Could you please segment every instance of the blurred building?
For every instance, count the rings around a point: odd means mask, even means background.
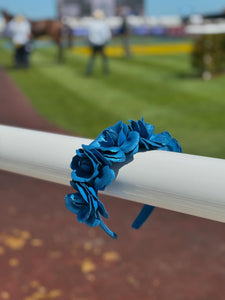
[[[99,9],[103,10],[106,16],[114,16],[116,12],[116,0],[91,0],[90,2],[91,12],[92,12],[97,9]]]
[[[58,0],[58,14],[60,18],[65,17],[78,17],[90,15],[94,10],[99,9],[103,10],[106,16],[114,16],[121,12],[128,14],[133,14],[138,15],[143,14],[144,6],[144,2],[147,0]]]
[[[118,0],[116,1],[117,5],[117,12],[118,10],[122,11],[122,13],[126,14],[141,15],[145,14],[145,2],[149,0]]]
[[[66,17],[78,17],[91,14],[90,13],[90,0],[57,0],[58,2],[58,14],[59,18]]]

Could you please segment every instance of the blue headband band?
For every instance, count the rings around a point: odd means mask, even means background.
[[[73,158],[70,166],[72,170],[71,177],[71,186],[78,192],[66,195],[65,199],[66,207],[73,213],[77,214],[77,218],[80,223],[84,222],[91,227],[99,226],[109,235],[114,239],[118,236],[103,223],[102,216],[108,219],[108,214],[98,196],[98,190],[104,190],[115,178],[115,166],[123,165],[133,159],[134,154],[141,151],[160,150],[182,152],[181,147],[176,139],[172,138],[168,132],[164,132],[157,134],[153,134],[154,126],[147,123],[143,119],[136,121],[129,120],[129,126],[121,121],[106,129],[89,145],[82,145],[82,148],[77,150],[76,154]],[[150,215],[154,208],[153,206],[145,205],[144,206],[132,225],[133,228],[138,229],[146,220]]]

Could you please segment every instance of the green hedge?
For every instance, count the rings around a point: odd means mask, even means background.
[[[217,73],[224,72],[225,70],[225,34],[215,34],[211,35],[205,34],[195,39],[193,52],[192,53],[192,64],[194,68],[198,75],[204,76],[206,74],[213,75]]]

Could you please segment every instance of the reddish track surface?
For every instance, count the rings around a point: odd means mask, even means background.
[[[78,224],[75,217],[64,207],[64,195],[69,192],[70,188],[5,172],[0,172],[0,299],[26,300],[45,299],[78,300],[140,300],[225,300],[225,228],[223,224],[160,209],[156,209],[152,216],[140,230],[136,231],[131,229],[130,225],[137,214],[141,206],[135,203],[104,197],[103,201],[110,214],[109,226],[118,233],[119,237],[116,241],[111,239],[98,229],[91,229],[82,224]],[[39,116],[4,71],[0,69],[0,123],[29,128],[58,132],[62,132]]]

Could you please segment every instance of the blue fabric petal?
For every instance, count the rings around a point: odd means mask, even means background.
[[[143,149],[148,150],[153,149],[152,145],[151,144],[150,139],[152,135],[154,130],[154,126],[150,124],[148,124],[144,122],[144,118],[141,118],[143,119],[136,122],[131,120],[129,120],[130,123],[129,127],[131,131],[138,132],[140,135],[139,141],[139,145],[140,149]],[[155,145],[158,146],[158,145],[159,144]]]
[[[91,227],[95,227],[100,225],[100,219],[99,215],[96,215],[92,213],[89,218],[85,221],[86,224]]]
[[[78,191],[85,202],[88,202],[88,197],[86,193],[84,188],[83,187],[81,183],[77,183],[76,186]]]
[[[153,134],[150,139],[151,142],[160,145],[158,146],[162,145],[163,145],[163,146],[168,144],[170,142],[171,138],[170,134],[167,132],[163,132],[160,134]]]
[[[117,144],[119,148],[126,140],[126,136],[122,129],[121,130],[118,137],[118,141]]]
[[[149,142],[150,141],[144,138],[140,138],[140,149],[144,149],[143,148],[146,150],[150,150],[151,148],[151,143]]]
[[[118,122],[114,125],[110,127],[109,128],[109,129],[118,133],[119,133],[123,125],[123,121],[120,121]]]
[[[74,198],[74,194],[69,194],[65,196],[65,204],[68,210],[69,210],[73,213],[75,213],[75,214],[79,212],[80,208],[74,205],[74,202],[71,200]]]
[[[77,188],[77,183],[74,181],[72,180],[71,179],[70,184],[72,187],[73,188],[77,191],[78,191]]]
[[[98,200],[98,197],[96,192],[94,188],[90,186],[87,187],[90,193],[95,200]]]
[[[105,208],[102,202],[99,201],[98,203],[99,207],[99,212],[103,217],[108,219],[109,217],[108,213]]]
[[[147,124],[145,125],[148,132],[148,138],[150,138],[154,131],[155,127],[156,126],[149,124]]]
[[[96,149],[92,149],[93,154],[98,158],[99,162],[103,165],[107,165],[111,166],[111,161],[108,160],[106,156],[105,158],[104,154],[103,156],[104,152],[102,153],[101,154],[100,150]],[[99,149],[101,149],[100,147]]]
[[[139,132],[140,131],[138,123],[132,120],[129,120],[130,124],[129,126],[131,131],[135,131]]]
[[[89,218],[90,214],[90,207],[86,206],[87,207],[83,207],[77,214],[77,218],[80,223],[87,222],[85,221]]]
[[[107,186],[111,184],[115,177],[115,173],[114,172],[109,166],[105,166],[102,170],[101,174],[95,179],[94,183],[94,187],[98,190],[104,190]]]
[[[149,133],[144,123],[142,123],[144,122],[139,120],[137,123],[138,123],[140,130],[140,136],[144,138],[148,138],[149,137]]]
[[[180,145],[176,139],[172,138],[171,141],[168,146],[170,152],[171,151],[178,152],[182,152],[182,149]]]
[[[130,132],[128,135],[128,136],[124,143],[122,144],[121,149],[124,153],[131,153],[132,155],[138,152],[139,137],[140,137],[138,132]]]
[[[74,158],[74,168],[72,172],[71,171],[71,176],[74,181],[83,182],[88,182],[90,181],[97,176],[98,172],[98,164],[94,165],[94,163],[91,159],[92,166],[92,170],[88,171],[90,172],[85,172],[85,170],[81,167],[80,166],[79,158],[77,155],[75,160]]]
[[[120,148],[116,147],[112,147],[110,148],[103,148],[99,149],[99,152],[102,153],[103,156],[111,162],[124,162],[126,160],[126,156],[125,154]]]

